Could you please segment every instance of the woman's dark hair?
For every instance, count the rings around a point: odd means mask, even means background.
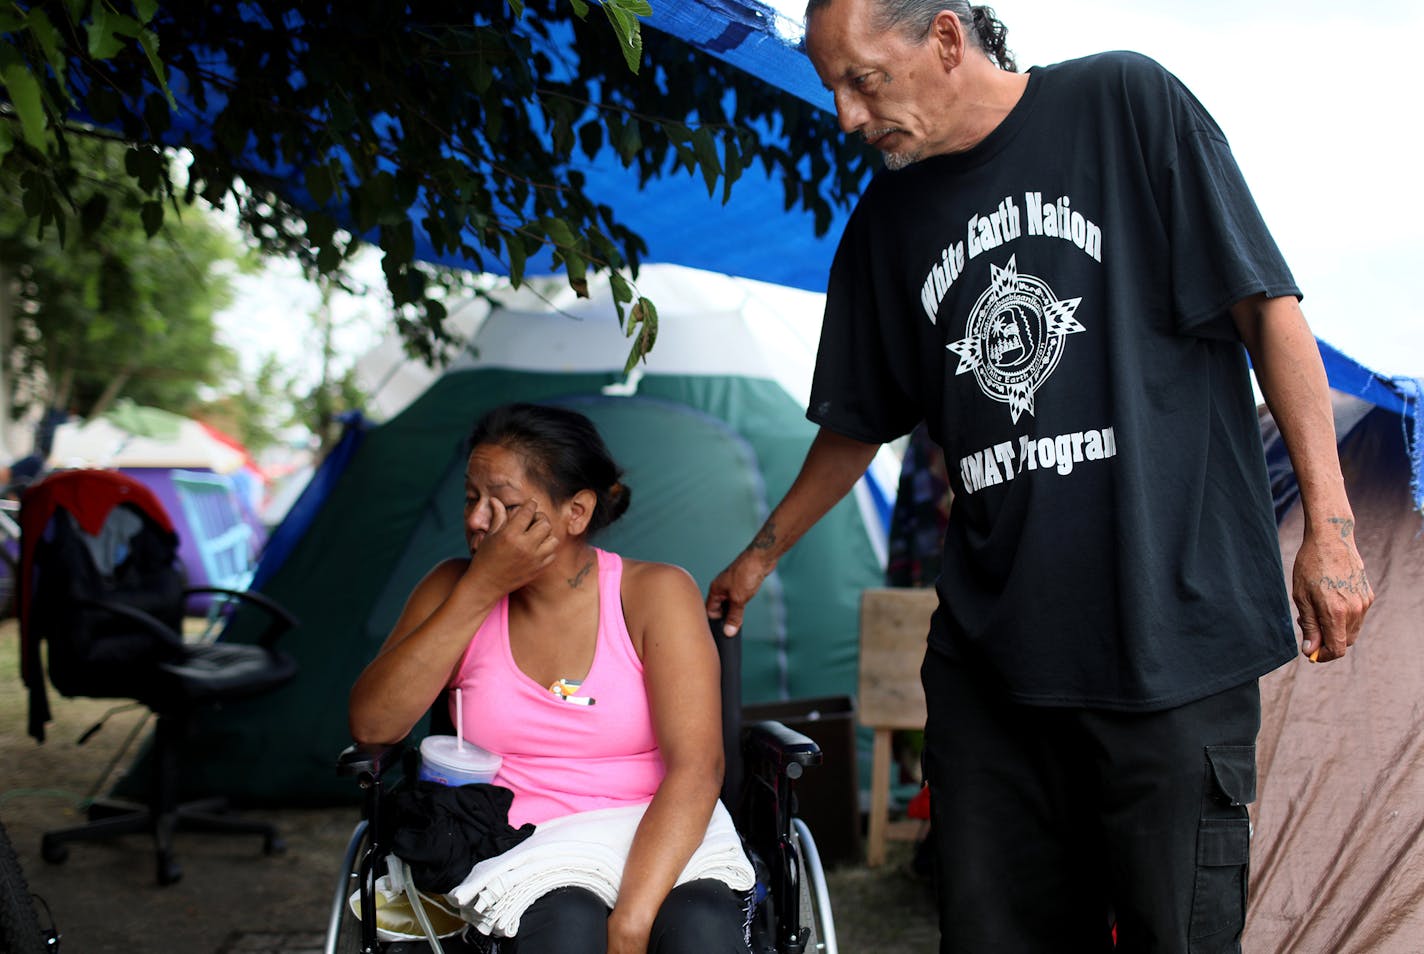
[[[972,5],[964,0],[870,0],[874,9],[872,16],[875,27],[883,30],[896,29],[912,42],[919,43],[925,39],[935,16],[944,9],[954,13],[963,25],[970,40],[1003,70],[1014,73],[1017,69],[1015,59],[1006,46],[1007,28],[990,7]],[[809,0],[806,11],[807,21],[813,12],[830,5],[834,0]]]
[[[616,464],[592,421],[581,413],[562,407],[513,402],[496,408],[481,416],[470,435],[467,446],[470,451],[481,445],[499,445],[519,455],[529,475],[557,501],[566,501],[582,490],[591,490],[597,495],[597,503],[586,533],[591,535],[609,525],[626,511],[632,493],[621,481],[622,469]]]

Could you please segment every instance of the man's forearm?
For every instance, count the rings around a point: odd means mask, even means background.
[[[796,480],[746,549],[773,565],[827,512],[852,489],[856,481],[863,475],[879,449],[879,445],[865,443],[830,432],[823,428],[814,440]]]
[[[1252,299],[1238,305],[1233,315],[1249,352],[1261,391],[1282,435],[1298,481],[1305,520],[1318,531],[1330,526],[1347,538],[1353,531],[1353,518],[1340,469],[1328,382],[1315,340],[1294,297],[1268,299]]]

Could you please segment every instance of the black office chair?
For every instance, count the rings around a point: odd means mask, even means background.
[[[48,863],[62,863],[69,853],[67,843],[151,830],[155,841],[158,883],[168,886],[182,877],[173,853],[173,835],[179,829],[262,835],[268,854],[283,848],[274,826],[228,816],[223,798],[179,804],[179,749],[198,707],[248,698],[278,688],[296,675],[296,662],[275,648],[275,640],[297,622],[283,609],[258,594],[211,587],[188,588],[178,554],[178,537],[161,503],[143,483],[114,471],[84,470],[55,473],[26,489],[21,501],[20,611],[23,679],[30,692],[29,731],[41,743],[50,714],[45,677],[63,696],[134,699],[158,715],[151,753],[154,775],[146,804],[105,800],[91,804],[88,824],[44,833],[41,854]],[[182,633],[186,602],[195,593],[210,593],[232,605],[253,604],[271,619],[257,645],[185,642]],[[41,661],[40,642],[47,644],[47,668]]]
[[[721,660],[723,729],[726,769],[721,797],[736,825],[757,875],[755,908],[751,925],[753,954],[838,954],[826,877],[810,831],[796,815],[795,783],[807,767],[821,764],[822,754],[815,742],[775,721],[741,725],[741,638],[721,638],[719,622],[711,627]],[[389,947],[378,941],[374,913],[357,919],[347,900],[359,891],[361,912],[374,912],[374,882],[385,870],[389,847],[378,837],[381,806],[386,791],[402,777],[413,777],[418,755],[406,742],[387,747],[350,746],[338,757],[337,772],[356,779],[364,792],[362,814],[348,845],[330,909],[324,954],[380,954],[385,951],[424,949],[424,942],[397,942]],[[454,734],[444,699],[431,709],[431,733]],[[488,949],[498,954],[497,942]]]

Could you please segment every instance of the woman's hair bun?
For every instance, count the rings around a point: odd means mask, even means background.
[[[614,482],[606,491],[600,504],[608,508],[608,523],[617,520],[627,510],[631,500],[631,490],[620,480]]]

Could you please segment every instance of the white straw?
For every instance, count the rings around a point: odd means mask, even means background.
[[[457,750],[463,751],[463,719],[461,690],[458,687],[454,690],[455,694],[455,727],[457,742]]]

